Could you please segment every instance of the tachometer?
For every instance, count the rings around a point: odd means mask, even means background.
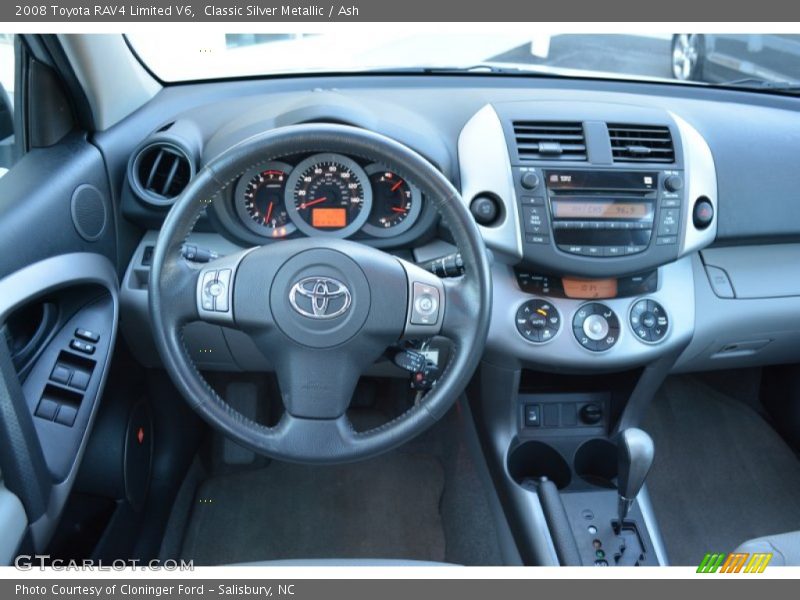
[[[299,230],[309,235],[325,235],[339,237],[346,237],[353,234],[363,226],[369,216],[372,200],[372,194],[366,173],[356,162],[344,156],[329,153],[311,156],[297,165],[287,181],[285,202],[289,218],[294,222]]]
[[[247,228],[260,235],[276,238],[285,237],[296,230],[295,224],[290,221],[285,204],[286,183],[292,168],[289,164],[278,162],[271,162],[246,172],[240,179],[235,190],[235,205],[237,213]]]
[[[371,164],[365,170],[369,177],[373,195],[372,209],[367,222],[363,227],[363,231],[370,235],[378,237],[386,237],[395,236],[408,230],[416,222],[421,210],[422,200],[420,190],[392,171],[379,164]]]

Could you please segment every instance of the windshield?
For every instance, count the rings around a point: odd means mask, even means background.
[[[800,71],[800,35],[750,34],[585,34],[532,35],[524,33],[438,32],[408,33],[399,27],[394,30],[383,28],[353,34],[243,34],[203,33],[139,34],[129,35],[128,39],[141,60],[162,81],[171,82],[275,74],[376,71],[395,69],[443,69],[529,73],[534,72],[565,76],[588,76],[713,83],[777,89],[797,84]]]

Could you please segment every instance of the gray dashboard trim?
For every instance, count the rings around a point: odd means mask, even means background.
[[[800,360],[800,324],[797,319],[800,309],[800,296],[731,299],[718,297],[713,291],[699,254],[692,255],[696,310],[698,321],[694,336],[674,367],[672,372],[694,372],[790,363]],[[769,278],[786,276],[784,271],[773,270],[773,264],[765,264],[761,272],[762,276]]]
[[[736,299],[750,299],[788,297],[800,297],[800,244],[772,244],[774,245],[740,246],[709,248],[702,251],[701,255],[704,265],[720,268],[725,271],[735,292]],[[768,266],[770,276],[765,278],[765,270]]]
[[[458,140],[458,152],[461,182],[461,197],[467,208],[476,196],[487,193],[497,196],[503,205],[503,213],[498,224],[490,227],[478,225],[485,242],[489,248],[518,260],[523,256],[521,229],[508,147],[501,121],[492,104],[487,104],[471,117],[460,133]]]

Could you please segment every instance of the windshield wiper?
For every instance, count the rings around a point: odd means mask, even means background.
[[[800,93],[800,83],[785,81],[773,81],[754,78],[742,78],[721,83],[716,85],[728,87],[737,87],[766,90],[790,93]]]

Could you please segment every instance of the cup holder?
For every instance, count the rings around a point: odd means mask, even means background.
[[[507,464],[509,475],[519,484],[526,479],[538,479],[545,477],[552,481],[560,490],[570,484],[571,474],[569,466],[561,454],[548,444],[538,441],[526,441],[513,449],[509,454]]]
[[[614,481],[618,474],[617,463],[617,448],[615,444],[605,439],[598,439],[588,440],[580,446],[575,455],[574,464],[575,472],[582,480],[591,485],[611,489],[617,488]]]

